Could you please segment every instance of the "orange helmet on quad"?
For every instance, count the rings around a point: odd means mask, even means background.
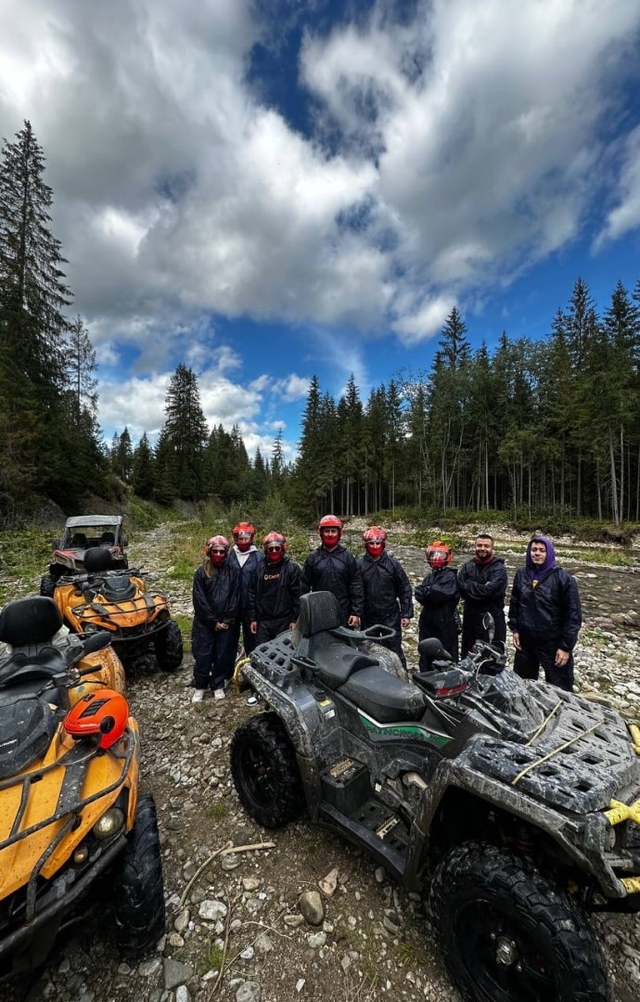
[[[254,540],[255,532],[254,526],[246,521],[243,521],[234,526],[232,532],[235,544],[240,552],[244,552],[248,551]]]
[[[428,546],[425,550],[426,557],[430,566],[435,569],[442,568],[452,561],[452,554],[448,545],[438,540]]]
[[[330,548],[336,546],[339,541],[342,534],[343,526],[341,519],[331,513],[321,518],[318,525],[318,531],[324,545]]]
[[[373,557],[379,557],[383,551],[386,544],[387,534],[385,530],[376,526],[371,526],[363,533],[362,538],[366,551]]]
[[[282,558],[286,550],[286,537],[280,533],[274,531],[267,534],[263,539],[263,547],[266,559],[272,563],[278,563]]]

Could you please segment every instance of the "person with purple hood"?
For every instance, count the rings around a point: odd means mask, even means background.
[[[573,691],[574,666],[572,654],[582,622],[580,596],[575,578],[556,564],[554,547],[547,537],[536,534],[528,544],[525,565],[516,572],[509,606],[508,623],[513,635],[515,650],[514,670],[521,678],[538,679],[540,666],[544,669],[545,681],[568,691]]]

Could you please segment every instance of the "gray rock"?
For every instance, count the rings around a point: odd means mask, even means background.
[[[298,904],[301,914],[307,923],[314,926],[318,926],[322,924],[325,913],[323,901],[319,892],[314,890],[303,892],[300,898]]]
[[[201,902],[199,908],[199,916],[206,921],[214,922],[225,918],[227,914],[227,906],[223,901],[212,899],[206,899]]]
[[[242,984],[236,993],[236,1002],[259,1002],[262,998],[262,990],[260,985],[254,982],[248,981]]]
[[[166,958],[164,962],[164,984],[166,989],[170,990],[187,981],[194,976],[194,970],[192,966],[187,964],[182,963],[171,958]]]

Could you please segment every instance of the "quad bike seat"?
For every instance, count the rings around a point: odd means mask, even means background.
[[[359,634],[342,626],[342,613],[336,597],[330,592],[320,591],[301,596],[299,616],[292,637],[293,646],[297,648],[298,655],[309,659],[315,663],[315,678],[333,691],[344,684],[353,673],[367,667],[378,666],[379,660],[357,649],[355,642]]]
[[[379,661],[373,657],[343,643],[329,640],[328,643],[314,645],[312,656],[317,666],[315,673],[317,680],[332,690],[337,689],[345,683],[353,673],[367,667],[379,666]]]
[[[0,613],[0,640],[12,648],[12,654],[0,664],[0,696],[6,694],[13,698],[17,695],[37,690],[47,679],[65,669],[66,663],[61,651],[50,642],[63,625],[59,611],[52,599],[45,597],[31,597],[9,603]],[[56,701],[50,692],[49,700]]]
[[[338,690],[340,695],[348,699],[380,723],[390,723],[409,720],[416,721],[421,720],[427,705],[425,697],[418,687],[410,682],[405,682],[395,677],[380,666],[366,667],[351,676]]]

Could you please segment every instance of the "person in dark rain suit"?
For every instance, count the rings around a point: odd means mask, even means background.
[[[504,612],[504,606],[508,580],[503,558],[497,556],[494,551],[493,538],[487,533],[481,533],[476,537],[474,558],[463,565],[458,571],[458,584],[460,596],[464,600],[462,642],[461,653],[463,657],[471,650],[478,639],[488,641],[489,637],[483,622],[486,613],[490,613],[494,622],[494,642],[502,642],[506,641],[506,624]]]
[[[355,556],[340,543],[343,527],[342,521],[333,514],[322,517],[317,528],[321,539],[321,545],[306,557],[303,569],[305,580],[310,591],[328,591],[333,593],[338,600],[341,608],[343,625],[359,629],[363,609],[363,585],[359,566]]]
[[[574,666],[572,653],[582,624],[581,605],[577,583],[574,577],[556,564],[554,547],[547,537],[537,535],[528,543],[525,566],[516,571],[509,608],[509,626],[513,633],[513,642],[516,649],[514,671],[523,678],[537,679],[542,666],[546,681],[568,691],[573,691]]]
[[[192,593],[194,612],[192,631],[192,651],[194,659],[194,685],[193,702],[201,702],[208,688],[212,688],[216,700],[225,698],[225,687],[233,673],[237,649],[237,637],[234,630],[240,611],[240,574],[238,568],[228,560],[230,545],[225,536],[215,535],[205,543],[203,564],[195,570]]]
[[[240,628],[242,628],[242,641],[245,655],[249,656],[256,645],[255,635],[251,632],[251,621],[248,611],[248,598],[249,584],[252,577],[260,568],[264,561],[263,553],[254,545],[255,529],[252,524],[242,521],[233,528],[233,535],[234,543],[229,555],[230,563],[236,564],[240,572],[241,590],[241,602],[240,613],[234,629],[235,640],[238,646],[240,637]]]
[[[454,660],[458,661],[458,623],[457,608],[459,595],[456,570],[449,566],[452,556],[449,546],[438,540],[425,549],[425,554],[431,570],[415,590],[414,594],[416,601],[422,605],[418,623],[418,633],[419,641],[431,637],[438,639]],[[419,657],[419,671],[425,671],[428,666],[423,655]]]
[[[380,624],[393,628],[396,632],[394,637],[388,640],[382,639],[378,642],[396,653],[406,669],[406,659],[402,646],[402,629],[407,627],[413,615],[413,608],[411,584],[406,573],[400,563],[386,552],[387,532],[376,526],[372,526],[364,532],[362,537],[366,552],[358,561],[361,573],[364,591],[364,603],[360,629],[365,629],[376,624]]]

